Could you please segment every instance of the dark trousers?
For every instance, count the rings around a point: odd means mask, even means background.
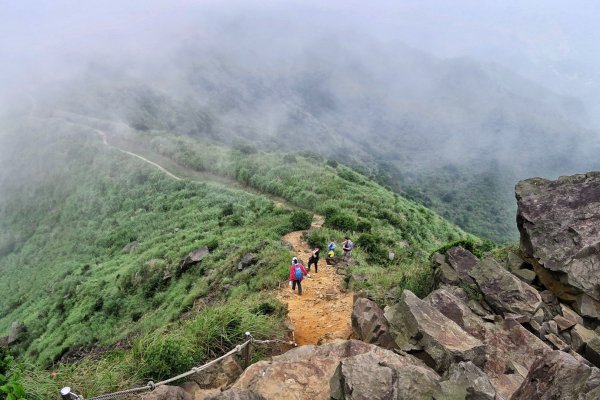
[[[314,264],[315,270],[315,272],[318,272],[318,263],[319,259],[317,258],[309,258],[308,266],[307,268],[309,273],[312,265]]]
[[[298,294],[301,295],[302,295],[302,291],[301,280],[292,280],[292,290],[294,291],[297,285],[298,289]]]

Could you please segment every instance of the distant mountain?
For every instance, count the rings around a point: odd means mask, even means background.
[[[551,176],[598,168],[596,158],[590,156],[598,145],[590,140],[590,132],[579,122],[587,119],[584,107],[573,99],[560,96],[499,66],[466,58],[442,60],[400,44],[389,46],[364,38],[332,36],[320,37],[281,52],[260,41],[250,43],[240,35],[220,38],[219,47],[212,43],[190,41],[171,54],[167,60],[155,60],[144,65],[142,75],[135,69],[113,70],[96,66],[59,101],[53,103],[53,110],[73,112],[95,118],[118,119],[131,128],[140,131],[166,131],[233,144],[245,144],[275,150],[316,152],[353,166],[400,192],[417,198],[471,232],[499,241],[515,240],[513,186],[519,178],[536,175]]]

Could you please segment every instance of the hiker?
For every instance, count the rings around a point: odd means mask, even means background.
[[[353,243],[351,239],[347,236],[346,235],[344,243],[342,243],[343,247],[343,257],[344,261],[348,261],[351,259],[351,255],[353,247]]]
[[[314,265],[316,274],[318,271],[318,265],[320,249],[321,248],[315,247],[312,251],[308,261],[308,267],[307,269],[310,274],[311,269],[311,265],[315,264]]]
[[[331,240],[328,247],[328,252],[331,251],[335,251],[336,245],[334,241],[332,240]]]
[[[310,276],[303,265],[299,261],[297,257],[293,257],[292,262],[290,269],[290,281],[292,288],[292,292],[296,291],[295,290],[296,286],[298,287],[298,294],[302,296],[302,289],[301,282],[305,276]]]

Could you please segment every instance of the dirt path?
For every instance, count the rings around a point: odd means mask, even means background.
[[[335,273],[335,268],[325,266],[324,254],[325,250],[321,250],[323,256],[319,263],[319,273],[311,272],[311,278],[305,278],[302,283],[304,295],[300,296],[292,292],[290,287],[286,285],[279,290],[277,294],[278,299],[288,306],[288,316],[292,323],[296,344],[314,344],[336,338],[346,339],[352,334],[351,323],[351,316],[353,301],[353,294],[342,289],[342,276]],[[292,245],[297,257],[306,265],[310,254],[308,245],[302,238],[303,231],[295,231],[286,235],[283,239]],[[317,215],[313,221],[313,228],[319,228],[323,223],[323,217]]]
[[[337,338],[347,339],[352,334],[351,323],[351,316],[353,301],[353,294],[344,290],[342,284],[343,277],[335,273],[335,268],[325,266],[325,250],[321,250],[322,258],[319,262],[319,272],[311,271],[311,277],[303,280],[303,295],[299,296],[293,293],[288,285],[283,286],[277,293],[278,299],[288,306],[288,315],[293,327],[296,344],[313,344]],[[302,238],[304,231],[296,231],[285,235],[283,239],[291,244],[297,257],[307,266],[310,250],[308,245]],[[119,151],[142,160],[160,170],[172,178],[178,180],[183,179],[172,173],[162,166],[136,153],[115,147]],[[313,219],[312,228],[319,229],[322,225],[325,219],[317,214]],[[96,130],[105,145],[110,146],[106,133],[100,130]],[[281,199],[274,199],[275,205],[282,208],[292,208]]]

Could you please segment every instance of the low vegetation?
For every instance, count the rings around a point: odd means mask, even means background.
[[[120,146],[169,163],[178,175],[190,178],[179,181],[114,148],[105,145],[92,128],[59,125],[47,127],[55,133],[54,142],[29,150],[38,165],[10,159],[17,174],[0,177],[14,190],[0,199],[0,218],[6,242],[0,263],[4,278],[0,283],[0,331],[6,332],[13,321],[24,321],[28,328],[27,336],[13,350],[26,365],[22,378],[30,398],[50,398],[63,383],[81,388],[86,396],[177,373],[218,355],[240,342],[246,329],[261,337],[283,337],[285,311],[269,292],[286,279],[287,264],[292,254],[281,243],[281,236],[293,230],[308,229],[314,213],[325,216],[324,228],[307,232],[308,243],[325,247],[329,240],[340,242],[348,235],[357,244],[347,285],[354,290],[366,289],[381,304],[393,301],[405,287],[423,295],[432,287],[428,255],[446,243],[461,240],[479,241],[421,205],[401,197],[349,168],[309,154],[287,155],[265,152],[245,145],[232,148],[149,130],[137,137],[110,138]],[[191,265],[182,262],[189,252],[206,246],[210,251],[199,263]],[[259,261],[245,268],[237,265],[247,253],[255,253]],[[80,360],[62,365],[61,360]],[[92,354],[82,360],[78,354]],[[56,376],[47,371],[54,367]]]

